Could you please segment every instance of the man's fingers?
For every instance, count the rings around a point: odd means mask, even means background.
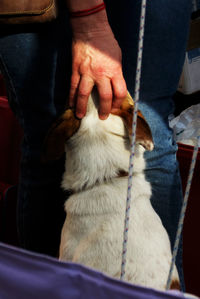
[[[100,100],[99,107],[99,118],[103,120],[104,120],[108,117],[111,110],[112,105],[113,93],[110,79],[107,78],[98,83],[96,83],[99,95]]]
[[[83,75],[80,79],[80,81],[78,89],[76,96],[77,96],[76,105],[76,116],[81,119],[82,118],[85,116],[86,111],[87,107],[88,99],[90,95],[94,85],[94,82],[90,77],[86,76]]]
[[[71,83],[69,95],[69,105],[70,107],[74,107],[75,105],[77,92],[80,80],[80,75],[78,73],[71,75]]]
[[[96,83],[99,95],[100,100],[99,107],[99,117],[103,120],[107,118],[112,109],[118,109],[121,105],[123,100],[127,95],[127,89],[125,81],[122,75],[116,77],[111,80],[109,78],[105,78],[102,80]],[[76,116],[80,119],[84,117],[86,112],[87,108],[88,99],[94,86],[94,81],[90,76],[86,75],[80,76],[77,72],[77,74],[72,75],[71,82],[71,87],[69,97],[69,106],[72,107],[76,106]]]
[[[128,92],[127,89],[126,83],[122,75],[121,76],[113,78],[112,81],[113,94],[114,94],[113,98],[112,107],[114,109],[116,109],[120,108],[121,105],[123,100],[127,95]]]

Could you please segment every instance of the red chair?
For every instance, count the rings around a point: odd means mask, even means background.
[[[199,257],[200,247],[199,233],[200,221],[199,213],[200,209],[200,198],[199,194],[200,180],[200,148],[199,150],[197,160],[194,173],[190,192],[188,202],[184,223],[183,232],[183,264],[185,280],[186,287],[186,291],[200,296],[200,286],[199,282],[200,274],[200,261]],[[192,157],[193,147],[188,145],[179,144],[179,148],[177,156],[179,163],[181,176],[183,187],[183,191],[185,191],[189,169]]]
[[[0,241],[13,245],[18,245],[17,231],[16,224],[16,216],[17,194],[17,186],[19,174],[20,154],[20,145],[22,137],[22,130],[18,122],[10,108],[6,96],[6,91],[3,78],[0,74]]]

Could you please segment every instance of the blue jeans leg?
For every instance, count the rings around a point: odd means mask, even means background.
[[[191,9],[191,0],[177,0],[173,1],[159,0],[147,1],[147,6],[145,30],[141,85],[139,107],[150,125],[154,141],[155,149],[151,152],[146,152],[145,156],[146,160],[146,179],[151,183],[152,189],[152,195],[151,202],[161,219],[168,232],[173,247],[182,200],[182,191],[178,166],[176,158],[177,146],[173,140],[172,136],[172,132],[168,124],[168,116],[173,113],[174,107],[172,97],[176,90],[184,62]],[[123,62],[123,71],[129,91],[134,95],[134,90],[138,43],[138,35],[141,0],[136,0],[118,1],[106,0],[109,19],[111,25],[122,50]],[[180,245],[180,248],[177,259],[177,265],[183,287],[182,258],[181,253],[182,249]]]
[[[5,27],[0,36],[0,51],[1,69],[5,76],[8,88],[10,105],[17,116],[24,130],[24,136],[22,146],[22,155],[19,190],[18,211],[18,225],[20,238],[22,246],[27,249],[56,256],[58,249],[61,229],[64,219],[64,201],[65,197],[61,190],[60,185],[61,177],[64,170],[64,161],[62,160],[45,165],[40,162],[42,148],[45,136],[52,122],[64,108],[66,104],[70,80],[71,64],[71,40],[70,33],[64,28],[69,28],[66,18],[61,16],[58,20],[50,24],[38,26],[23,26]]]

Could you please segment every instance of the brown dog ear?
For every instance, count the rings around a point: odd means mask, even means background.
[[[153,140],[150,128],[144,117],[140,111],[138,111],[137,118],[136,138],[136,142],[142,145],[145,149],[150,151],[153,150],[154,145],[153,144]],[[115,110],[112,113],[121,117],[123,117],[122,118],[130,136],[131,136],[132,132],[133,113],[134,107],[134,102],[132,98],[128,92],[128,96],[124,99],[120,108]]]
[[[154,146],[152,135],[149,126],[144,117],[140,111],[138,111],[137,120],[136,137],[136,142],[137,142],[142,145],[143,145],[146,150],[151,151],[153,150]]]
[[[69,138],[75,134],[78,129],[79,129],[81,120],[77,119],[72,109],[67,109],[61,117],[53,124],[48,133],[45,139],[42,154],[41,160],[45,163],[46,162],[59,159],[61,157],[65,150],[65,143]]]

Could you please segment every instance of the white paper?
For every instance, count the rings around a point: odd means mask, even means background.
[[[200,104],[198,104],[192,106],[185,110],[178,116],[170,120],[169,123],[170,127],[172,128],[174,133],[174,137],[177,142],[185,143],[186,144],[195,145],[198,138],[198,145],[200,148]]]

